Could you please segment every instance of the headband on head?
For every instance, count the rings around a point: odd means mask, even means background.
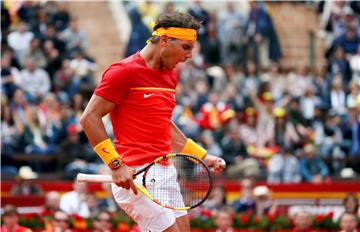
[[[151,34],[154,36],[160,36],[165,35],[169,37],[177,39],[184,40],[196,41],[197,37],[197,32],[195,29],[189,28],[167,27],[169,28],[167,28],[161,27],[157,29]]]

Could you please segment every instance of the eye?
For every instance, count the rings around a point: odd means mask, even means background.
[[[184,45],[182,46],[184,50],[190,50],[191,48],[191,47],[187,45]]]

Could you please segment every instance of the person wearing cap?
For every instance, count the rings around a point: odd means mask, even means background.
[[[137,167],[151,163],[155,159],[170,152],[189,153],[198,157],[217,172],[221,172],[225,167],[225,162],[222,158],[207,154],[207,151],[192,140],[186,137],[183,133],[172,121],[172,113],[176,104],[175,91],[178,79],[175,70],[176,65],[192,57],[192,51],[195,45],[197,34],[200,24],[189,14],[177,12],[172,13],[160,15],[155,24],[153,33],[145,47],[135,54],[109,66],[104,72],[101,80],[81,117],[80,122],[93,148],[103,161],[111,169],[113,182],[112,189],[116,201],[123,210],[134,219],[139,226],[141,231],[164,231],[185,232],[190,231],[190,224],[186,211],[174,210],[159,206],[137,191],[134,181],[140,184],[140,176],[134,180],[133,176]],[[114,146],[105,129],[102,119],[109,112],[114,134]],[[175,197],[182,201],[182,196],[179,194]],[[172,186],[168,191],[172,192],[176,186]],[[164,164],[164,169],[172,166]]]
[[[270,190],[267,186],[263,185],[259,185],[261,186],[256,186],[253,191],[253,193],[255,201],[255,213],[256,215],[261,216],[268,214],[273,215],[277,213],[278,213],[278,208],[271,198],[271,194]]]
[[[3,224],[2,225],[0,231],[3,232],[32,232],[32,230],[26,227],[19,225],[19,216],[17,210],[17,208],[13,205],[7,204],[9,205],[5,205],[3,209],[2,219],[1,220]]]
[[[43,189],[32,181],[38,178],[38,174],[32,170],[33,169],[29,166],[21,166],[19,170],[16,179],[17,183],[11,188],[10,193],[12,196],[16,196],[20,195],[24,196],[31,195],[43,195]]]

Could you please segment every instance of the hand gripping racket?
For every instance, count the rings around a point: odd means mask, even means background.
[[[212,177],[209,167],[201,160],[195,156],[184,154],[167,154],[156,159],[151,163],[137,171],[134,177],[142,174],[142,178],[141,185],[135,184],[137,189],[143,193],[147,197],[154,202],[164,207],[177,210],[188,210],[196,207],[203,203],[208,197],[212,188]],[[79,173],[77,176],[77,181],[82,182],[88,182],[113,183],[112,176],[110,175],[105,175],[87,174]]]

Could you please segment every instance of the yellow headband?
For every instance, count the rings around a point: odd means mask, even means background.
[[[165,35],[169,37],[178,39],[183,40],[185,40],[196,41],[197,37],[196,30],[191,28],[187,28],[169,27],[167,28],[161,27],[157,29],[151,34],[154,36],[160,36]]]

